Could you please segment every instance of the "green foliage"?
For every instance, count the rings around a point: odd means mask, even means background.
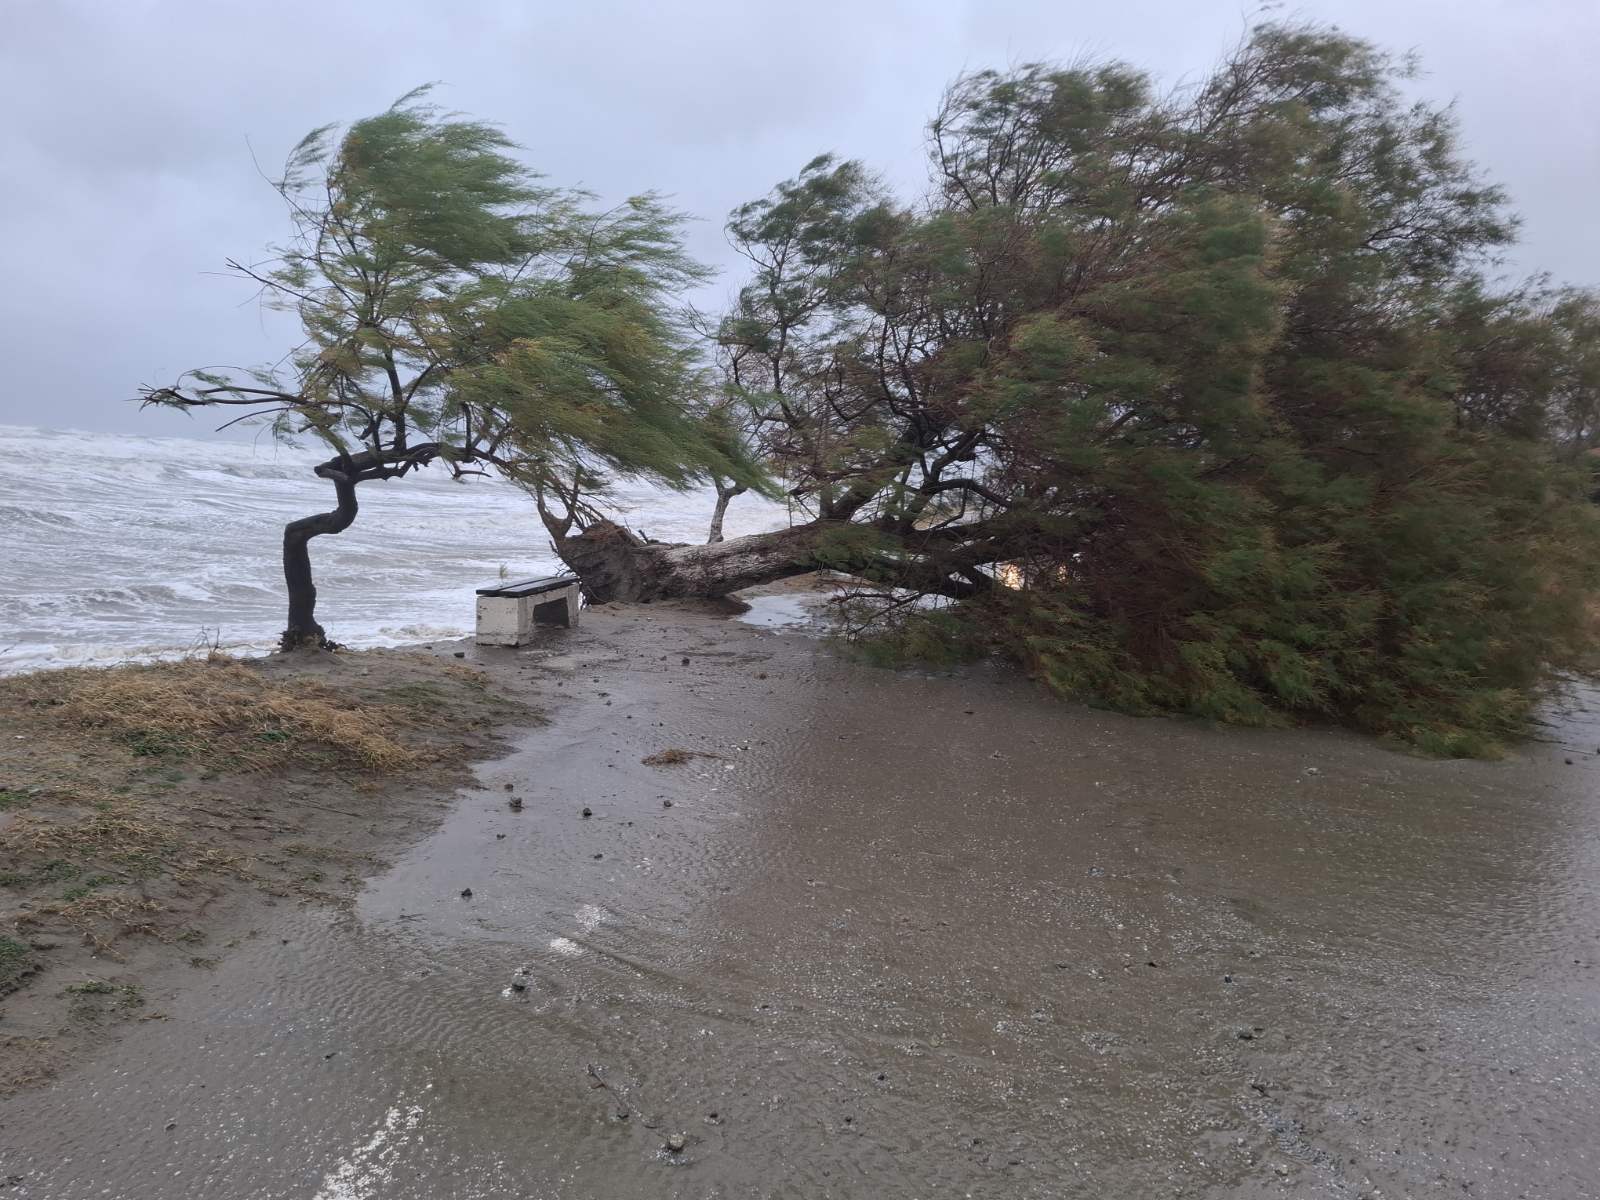
[[[1600,443],[1600,299],[1536,281],[1508,292],[1491,284],[1497,254],[1515,232],[1502,198],[1460,155],[1450,114],[1403,101],[1398,85],[1412,66],[1327,27],[1271,24],[1256,30],[1208,80],[1169,96],[1126,66],[979,72],[956,81],[930,130],[933,196],[923,207],[896,206],[859,166],[820,159],[729,223],[755,271],[721,330],[733,390],[768,431],[764,446],[819,516],[865,531],[828,563],[906,593],[939,592],[960,602],[933,615],[901,606],[877,654],[942,657],[977,644],[1017,658],[1055,689],[1137,712],[1174,710],[1250,724],[1337,719],[1441,753],[1487,753],[1522,730],[1549,672],[1579,664],[1589,643],[1600,560],[1592,450]]]
[[[40,965],[37,957],[26,943],[5,935],[0,935],[0,996],[5,996],[16,990],[31,975],[38,970]]]
[[[73,999],[79,1015],[89,1015],[100,1010],[94,1007],[101,998],[115,998],[115,1007],[122,1009],[131,1009],[143,1006],[146,1002],[141,988],[134,984],[117,985],[101,980],[91,980],[69,985],[62,989],[62,994]]]
[[[35,879],[42,882],[57,882],[68,881],[78,878],[82,872],[82,868],[77,864],[64,860],[51,860],[43,865],[35,874]]]
[[[963,616],[946,610],[917,612],[911,617],[870,626],[870,636],[854,636],[847,647],[864,661],[879,667],[897,667],[912,663],[924,664],[936,667],[951,667],[978,659],[987,649],[986,642],[978,637],[975,625]],[[871,607],[865,607],[860,615],[863,620],[875,619],[878,615]]]
[[[85,898],[101,887],[115,885],[121,881],[116,877],[109,875],[95,875],[87,878],[67,889],[61,895],[62,901],[70,903]]]
[[[318,472],[339,484],[398,477],[440,461],[458,475],[488,466],[548,499],[569,527],[617,476],[642,476],[680,488],[714,473],[765,488],[765,477],[738,445],[704,422],[690,328],[676,297],[707,274],[682,249],[683,216],[648,192],[601,211],[583,191],[547,186],[517,159],[518,148],[497,127],[435,108],[424,87],[349,128],[319,127],[294,148],[277,189],[287,204],[293,235],[262,265],[229,264],[261,287],[265,303],[297,314],[306,336],[283,370],[191,372],[169,387],[146,389],[145,403],[183,408],[234,406],[284,439],[317,438],[338,454]]]

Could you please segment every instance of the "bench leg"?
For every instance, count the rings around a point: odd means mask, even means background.
[[[518,646],[529,640],[531,629],[531,604],[524,598],[493,597],[481,596],[477,600],[476,643],[482,645]]]
[[[570,628],[578,626],[580,595],[578,587],[570,587],[536,605],[533,610],[533,621],[538,624],[553,625]]]

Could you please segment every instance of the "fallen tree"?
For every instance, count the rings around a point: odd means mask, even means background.
[[[802,525],[772,533],[755,534],[701,545],[652,542],[607,519],[591,523],[578,534],[554,542],[566,566],[580,577],[585,595],[593,603],[636,602],[683,598],[719,598],[750,587],[818,570],[818,546],[824,542],[827,529],[819,524]]]
[[[1590,643],[1589,599],[1600,584],[1600,545],[1585,451],[1600,435],[1600,304],[1590,295],[1545,287],[1497,288],[1496,257],[1515,231],[1502,196],[1460,156],[1450,115],[1404,98],[1406,63],[1326,27],[1272,24],[1258,28],[1205,80],[1171,93],[1122,64],[977,72],[954,83],[929,128],[930,189],[915,205],[897,202],[862,165],[822,158],[730,218],[728,236],[752,270],[717,333],[731,418],[813,520],[794,529],[698,548],[655,546],[545,492],[540,504],[557,549],[597,598],[715,595],[821,566],[869,579],[920,635],[1011,655],[1058,689],[1138,711],[1177,709],[1239,722],[1329,716],[1448,751],[1475,752],[1520,729],[1549,667],[1576,664]],[[904,600],[925,592],[958,599],[931,615]]]

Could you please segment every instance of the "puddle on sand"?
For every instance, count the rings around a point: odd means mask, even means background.
[[[1347,735],[1227,731],[1058,706],[999,673],[932,679],[838,662],[813,641],[665,611],[586,616],[574,649],[616,648],[616,664],[573,672],[563,701],[443,824],[366,890],[353,912],[291,911],[94,1063],[46,1091],[0,1101],[0,1176],[16,1174],[18,1198],[136,1197],[337,1200],[708,1197],[1338,1197],[1440,1193],[1574,1200],[1599,1195],[1600,961],[1600,733],[1593,712],[1567,712],[1555,743],[1502,764],[1415,760]],[[660,769],[639,760],[670,745],[720,754]],[[504,806],[505,781],[526,800],[521,813]]]
[[[735,620],[748,625],[780,631],[821,630],[829,620],[828,606],[832,595],[821,592],[786,592],[782,593],[745,595],[740,598],[749,606],[747,610],[736,615]]]

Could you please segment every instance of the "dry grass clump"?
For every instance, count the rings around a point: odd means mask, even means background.
[[[44,999],[40,981],[123,961],[130,971],[183,958],[197,968],[217,962],[190,952],[245,887],[271,895],[343,903],[356,876],[379,861],[368,849],[382,823],[404,829],[424,824],[464,778],[458,764],[500,745],[497,727],[513,719],[534,723],[539,715],[478,670],[411,652],[377,652],[240,661],[217,655],[149,665],[51,671],[0,679],[0,995],[25,987],[67,1034],[42,1046],[0,1037],[0,1094],[47,1079],[84,1023],[128,1016],[132,984],[75,984]],[[341,878],[319,888],[325,869]]]
[[[402,771],[416,766],[420,756],[397,737],[416,717],[406,706],[368,702],[303,677],[279,681],[240,661],[215,656],[143,666],[42,672],[0,682],[0,705],[21,704],[71,726],[104,734],[142,756],[206,759],[249,771],[266,769],[315,747],[375,771]]]

